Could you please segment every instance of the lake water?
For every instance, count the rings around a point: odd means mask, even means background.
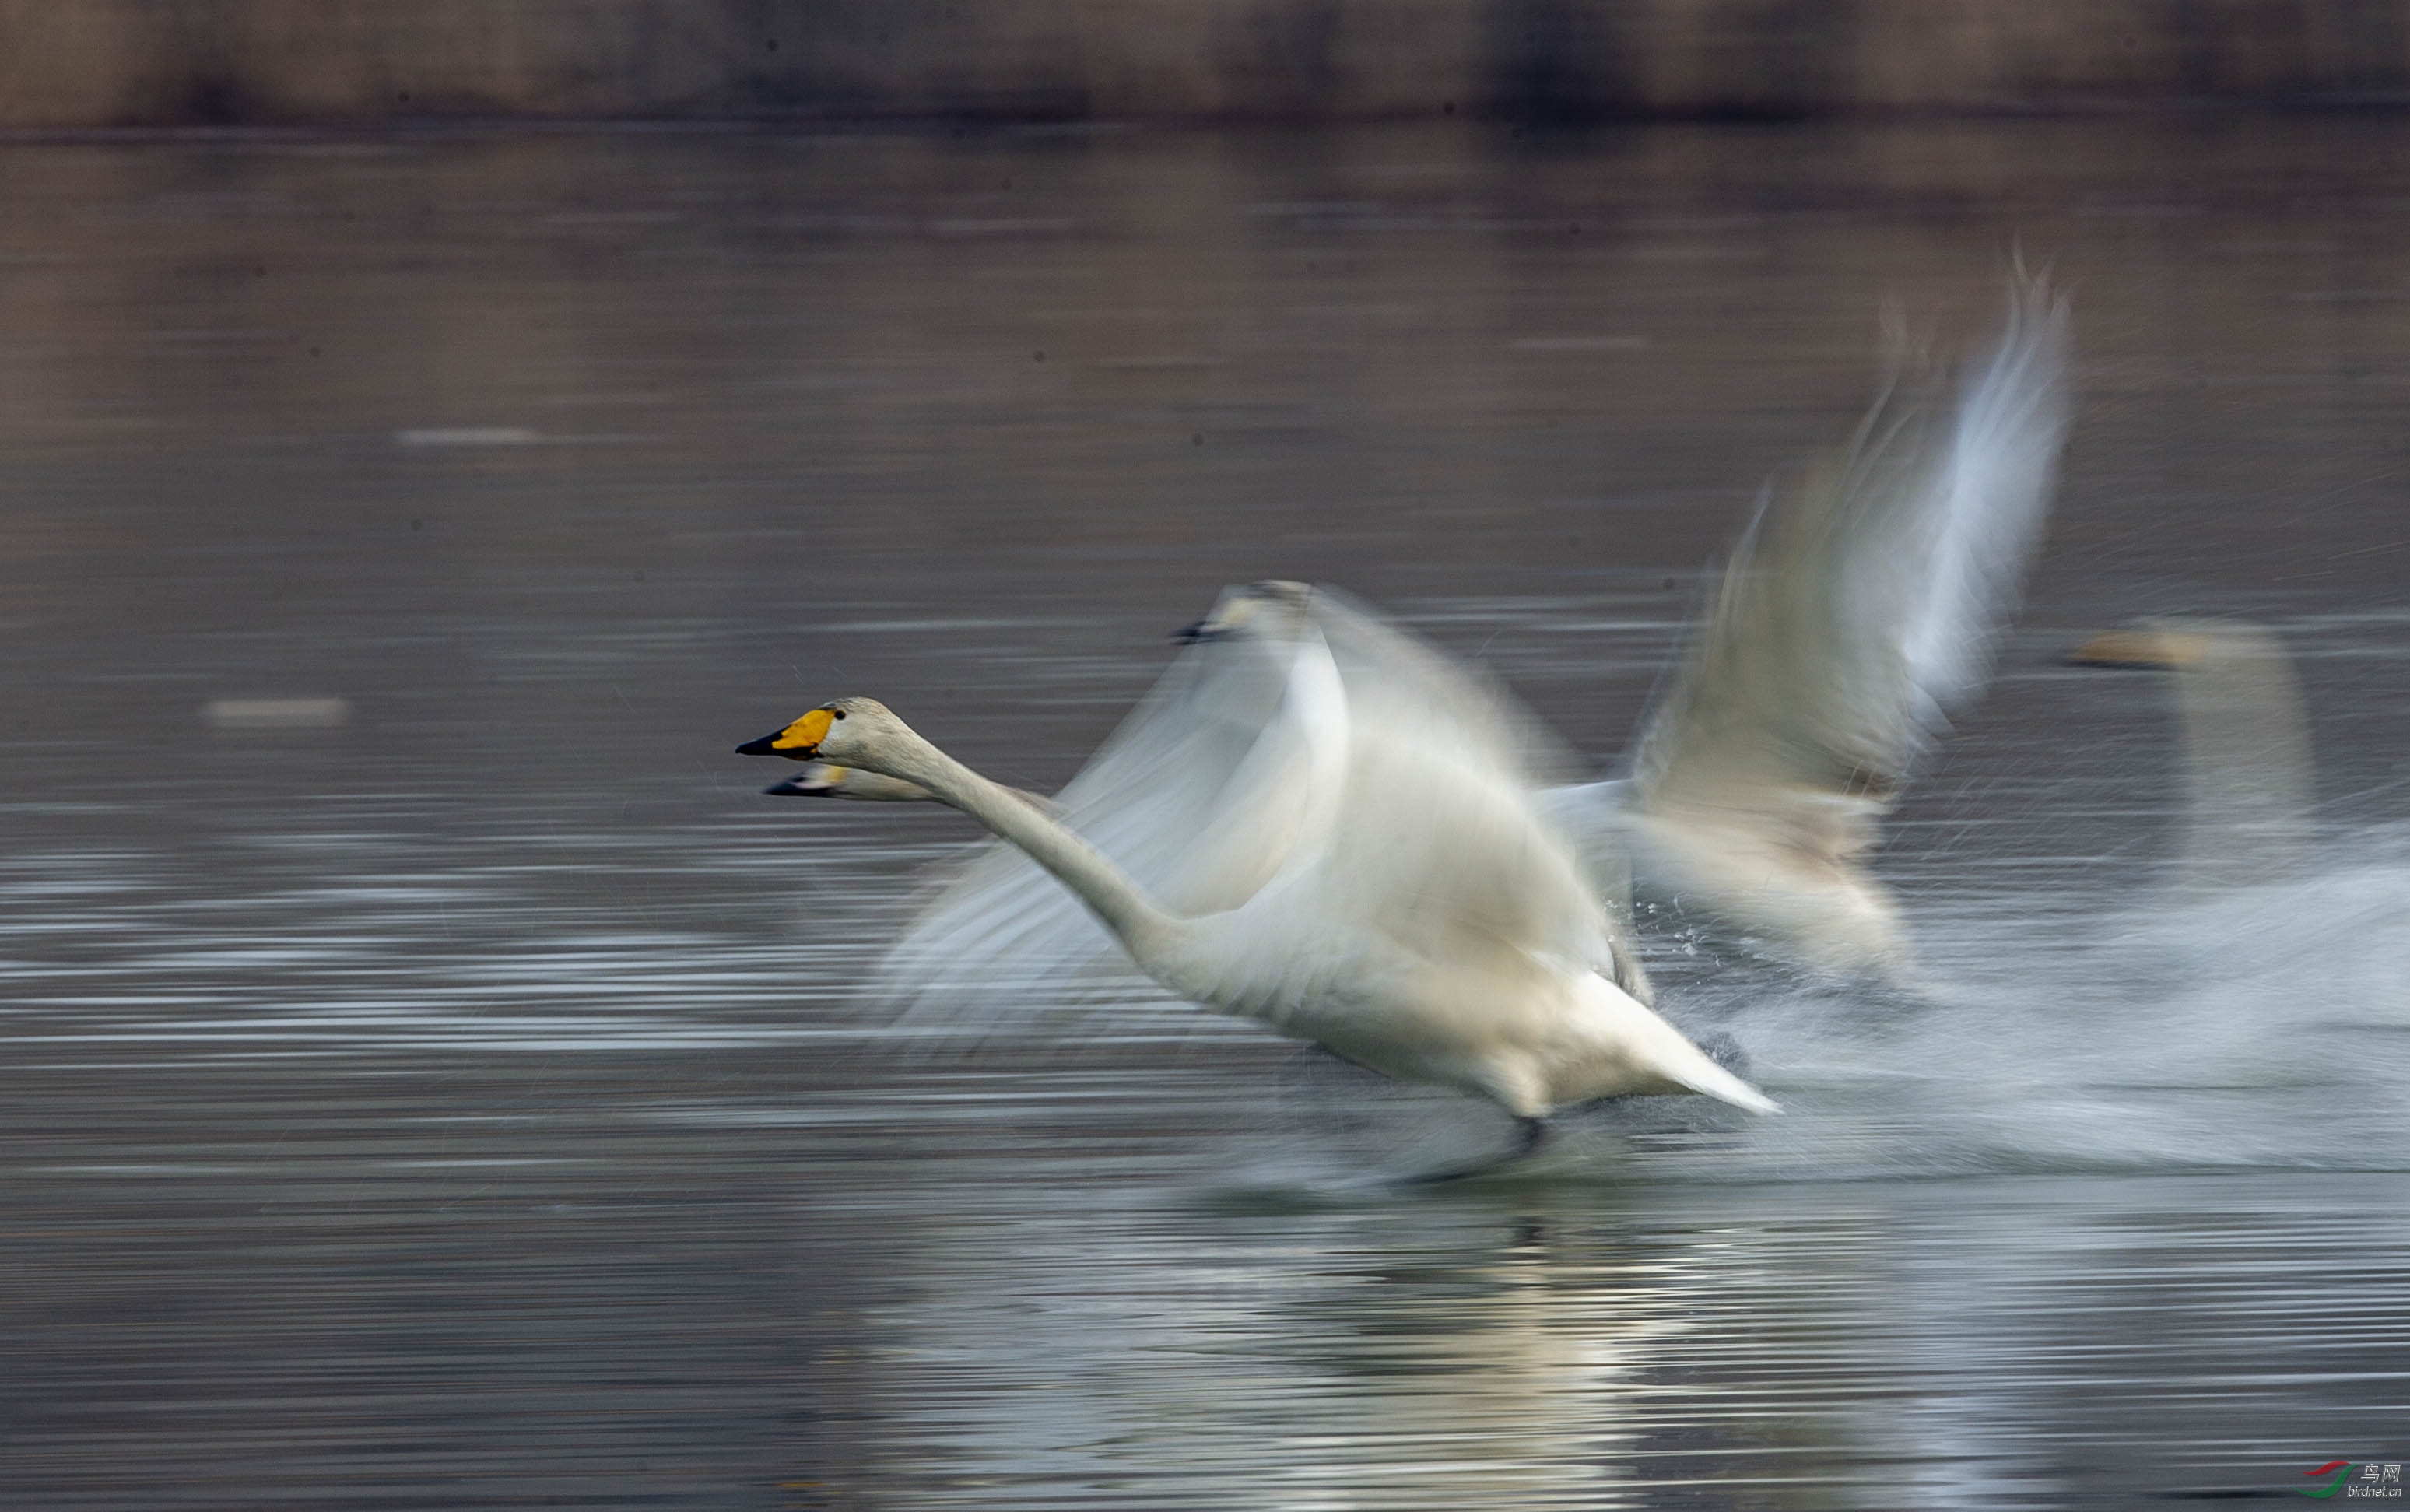
[[[599,133],[27,140],[0,144],[0,635],[8,783],[0,795],[0,1490],[36,1508],[2086,1507],[2293,1493],[2330,1461],[2410,1460],[2410,123],[2318,118],[1633,128],[1563,137],[1423,125],[1292,133]],[[1956,352],[1988,335],[2014,246],[2074,291],[2082,405],[2050,544],[1995,691],[1924,770],[1880,866],[1905,895],[1933,992],[1908,1003],[1800,983],[1679,927],[1652,937],[1666,1010],[1739,1039],[1783,1119],[1658,1098],[1578,1113],[1542,1158],[1497,1177],[1401,1193],[1397,1176],[1503,1145],[1500,1115],[1153,1001],[971,1045],[900,1035],[853,999],[924,868],[972,837],[950,813],[761,798],[774,772],[728,749],[831,695],[872,693],[991,776],[1051,790],[1113,725],[1222,583],[1275,574],[1339,583],[1500,674],[1594,759],[1618,750],[1763,479],[1844,434],[1874,389],[1884,298]],[[2181,807],[2168,681],[2060,663],[2085,633],[2158,613],[2268,624],[2296,658],[2317,758],[2322,835],[2307,860],[2214,893],[2172,884]]]

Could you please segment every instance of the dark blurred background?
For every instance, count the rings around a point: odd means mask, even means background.
[[[2170,106],[2398,104],[2410,96],[2410,11],[2387,0],[8,0],[0,6],[0,126],[363,124],[437,119],[815,120],[946,116],[1008,120],[1342,121],[1459,114],[1557,122],[1655,117],[1778,119],[1883,111],[2010,112]]]

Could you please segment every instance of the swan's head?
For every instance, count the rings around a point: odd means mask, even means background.
[[[1243,632],[1280,637],[1294,635],[1308,615],[1313,590],[1310,585],[1285,580],[1267,580],[1226,589],[1206,617],[1176,632],[1173,639],[1184,645],[1222,639]]]
[[[816,759],[807,762],[792,776],[763,790],[769,795],[827,797],[860,801],[907,802],[929,801],[933,795],[924,788],[906,780]]]
[[[899,737],[908,736],[909,731],[885,705],[868,698],[843,698],[815,708],[778,731],[734,748],[738,754],[780,756],[800,762],[819,761],[824,764],[844,767],[874,764],[863,759],[893,746]]]
[[[815,759],[806,762],[800,771],[764,790],[768,793],[776,795],[812,796],[843,796],[849,778],[858,778],[860,775],[853,769]]]

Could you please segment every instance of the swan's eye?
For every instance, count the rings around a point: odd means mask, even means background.
[[[842,710],[832,711],[834,719],[841,720],[847,718],[847,713]]]

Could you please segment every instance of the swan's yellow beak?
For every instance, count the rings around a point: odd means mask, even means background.
[[[738,746],[734,751],[739,754],[781,756],[791,760],[804,761],[813,758],[821,740],[825,738],[834,719],[833,710],[822,708],[811,711],[778,732]]]
[[[2213,648],[2210,638],[2201,634],[2151,628],[2101,632],[2068,654],[2065,660],[2073,665],[2120,669],[2180,670],[2199,662]]]

